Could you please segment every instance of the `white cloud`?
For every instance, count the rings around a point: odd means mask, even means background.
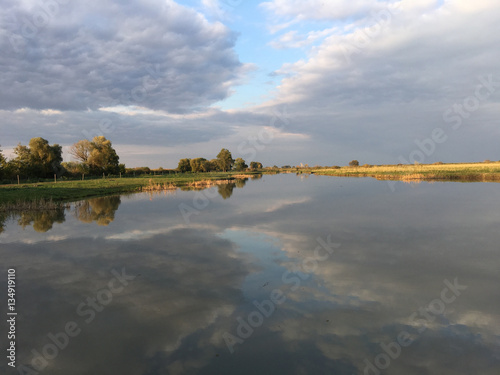
[[[375,9],[379,9],[390,2],[386,1],[356,0],[347,1],[343,0],[331,0],[327,1],[317,0],[306,1],[296,0],[272,0],[274,1],[262,3],[261,6],[269,12],[271,12],[278,16],[296,17],[300,20],[309,19],[328,19],[330,20],[347,18],[364,14]]]
[[[315,42],[328,36],[339,32],[339,27],[333,27],[322,30],[316,31],[311,31],[304,35],[299,34],[297,30],[293,30],[286,33],[280,36],[277,41],[275,40],[269,43],[271,46],[278,49],[291,48],[296,48],[307,47]]]

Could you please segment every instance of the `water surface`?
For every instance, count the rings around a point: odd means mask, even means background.
[[[500,374],[500,280],[499,185],[486,183],[442,183],[411,185],[397,182],[394,193],[383,180],[280,175],[197,191],[178,191],[174,194],[139,194],[117,197],[96,198],[74,204],[68,210],[0,216],[0,250],[2,279],[6,280],[7,269],[15,268],[17,284],[17,365],[41,374],[391,374]],[[3,374],[18,374],[3,361],[0,365]],[[7,329],[5,320],[1,327],[3,337]]]

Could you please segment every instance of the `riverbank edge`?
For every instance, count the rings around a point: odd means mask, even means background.
[[[409,165],[347,167],[316,169],[309,171],[313,174],[340,177],[370,177],[378,180],[399,181],[415,182],[426,181],[431,182],[436,181],[447,182],[500,182],[500,162],[492,162],[490,163],[474,163],[452,164]]]
[[[19,208],[23,209],[28,205],[34,209],[41,209],[46,206],[52,208],[83,199],[114,195],[163,190],[175,190],[179,188],[187,188],[200,189],[216,185],[216,182],[230,182],[242,178],[248,178],[260,175],[263,172],[217,172],[219,173],[180,174],[174,175],[100,179],[29,183],[16,185],[0,185],[0,210],[15,210]]]

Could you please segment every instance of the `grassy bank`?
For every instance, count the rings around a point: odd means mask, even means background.
[[[311,173],[322,175],[350,177],[372,177],[381,180],[426,181],[462,181],[466,182],[483,181],[496,181],[500,182],[500,162],[484,162],[480,163],[435,164],[401,165],[366,166],[317,169],[312,169]]]
[[[123,178],[98,179],[79,181],[67,181],[34,183],[15,185],[0,185],[0,206],[9,206],[14,207],[22,202],[66,202],[75,201],[91,197],[147,191],[160,189],[162,187],[166,189],[173,189],[180,187],[210,185],[207,181],[226,180],[235,178],[236,172],[219,173],[215,173],[183,174],[173,174],[162,176],[154,176]]]

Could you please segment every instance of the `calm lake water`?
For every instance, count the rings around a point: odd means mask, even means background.
[[[425,183],[414,185],[397,182],[392,192],[386,181],[312,176],[276,175],[198,191],[178,191],[173,194],[145,194],[91,199],[59,212],[43,212],[21,217],[0,216],[0,250],[2,283],[7,285],[7,269],[16,269],[16,369],[10,368],[3,354],[0,369],[4,374],[163,374],[500,374],[500,185],[492,183]],[[1,328],[3,353],[7,353],[5,308]],[[6,306],[6,287],[2,288],[2,306]]]

